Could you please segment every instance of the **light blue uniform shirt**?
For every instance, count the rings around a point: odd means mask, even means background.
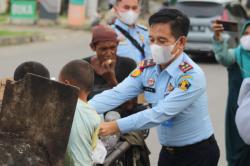
[[[157,126],[158,128],[158,136],[161,145],[170,146],[183,146],[193,144],[208,138],[213,134],[213,129],[208,112],[206,88],[206,82],[204,74],[200,67],[193,62],[185,53],[183,53],[165,69],[161,72],[158,65],[146,68],[143,70],[142,74],[136,77],[129,76],[121,83],[117,86],[94,97],[89,103],[94,107],[95,107],[98,113],[103,113],[114,108],[144,91],[145,98],[147,102],[152,104],[152,108],[132,115],[128,117],[117,120],[118,126],[122,133],[126,133],[131,131],[140,130]],[[184,72],[180,69],[180,65],[184,62],[190,64],[193,68],[186,72]],[[188,85],[184,89],[182,88],[184,84]]]
[[[127,25],[122,22],[118,19],[117,18],[114,24],[119,26],[128,32],[144,49],[145,53],[145,57],[143,57],[140,51],[123,35],[120,31],[116,29],[114,25],[112,27],[116,32],[120,41],[117,50],[117,55],[123,57],[127,57],[132,59],[137,63],[138,63],[145,59],[149,59],[151,55],[150,46],[149,36],[148,31],[146,28],[136,24],[134,28],[131,28]]]

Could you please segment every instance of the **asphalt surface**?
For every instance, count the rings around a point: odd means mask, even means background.
[[[76,59],[83,58],[89,56],[93,54],[89,47],[90,38],[90,34],[78,31],[74,32],[70,31],[62,31],[62,37],[56,38],[51,37],[51,41],[18,46],[4,47],[0,47],[0,78],[4,77],[8,77],[12,76],[15,69],[20,63],[27,61],[38,61],[47,66],[51,73],[51,76],[57,78],[60,70],[64,64],[71,60]],[[209,110],[213,123],[215,130],[215,135],[219,144],[221,152],[221,156],[219,166],[225,166],[226,164],[225,156],[224,133],[224,120],[225,108],[227,93],[227,76],[226,69],[220,65],[216,64],[204,63],[200,65],[205,72],[207,80],[208,93],[209,99]],[[155,129],[152,129],[149,137],[147,140],[148,145],[152,153],[150,157],[152,166],[156,166],[160,149]]]

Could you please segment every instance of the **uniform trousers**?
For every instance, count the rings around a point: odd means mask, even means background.
[[[160,153],[159,157],[158,166],[217,166],[219,160],[220,154],[219,148],[217,143],[213,135],[207,139],[197,143],[191,145],[180,147],[171,147],[163,146]]]

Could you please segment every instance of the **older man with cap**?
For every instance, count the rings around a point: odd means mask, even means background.
[[[107,26],[100,25],[93,28],[92,33],[92,40],[90,44],[91,49],[96,52],[96,55],[89,57],[84,60],[88,61],[94,69],[94,90],[89,97],[91,98],[95,95],[105,90],[112,88],[125,79],[136,67],[136,63],[132,59],[124,57],[117,56],[116,52],[118,44],[117,35],[114,30]],[[130,154],[126,157],[133,156],[133,149],[139,148],[140,150],[139,154],[140,158],[137,164],[140,163],[141,165],[148,166],[149,164],[149,152],[146,145],[144,141],[143,132],[134,132],[122,136],[122,139],[128,141],[132,146],[128,152],[125,153]],[[137,104],[137,99],[136,97],[122,105],[115,108],[112,110],[121,113],[121,117],[125,117],[138,111],[144,107]],[[132,159],[131,161],[127,161],[127,163],[134,161]]]
[[[129,74],[131,72],[136,68],[136,63],[131,59],[124,57],[120,57],[116,55],[117,48],[118,44],[117,35],[114,30],[108,27],[109,26],[100,25],[93,28],[92,33],[92,40],[90,46],[92,50],[96,52],[96,55],[83,59],[90,63],[94,69],[95,73],[94,91],[90,94],[90,98],[99,93],[105,90],[112,88],[125,79]],[[130,104],[131,107],[126,109],[131,109],[132,105]]]
[[[119,83],[123,81],[136,67],[135,61],[129,58],[117,56],[116,52],[119,41],[117,39],[117,35],[114,30],[107,26],[103,25],[98,25],[92,29],[92,40],[90,46],[97,54],[90,57],[83,59],[90,63],[94,70],[94,90],[90,93],[89,98],[91,98],[95,95],[105,90],[110,89],[117,85]],[[116,109],[123,117],[136,112],[135,108],[137,103],[136,97],[134,99],[127,102],[123,105]]]

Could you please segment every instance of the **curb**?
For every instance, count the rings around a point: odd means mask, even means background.
[[[0,46],[3,46],[18,45],[31,43],[45,41],[46,39],[47,38],[43,35],[39,34],[34,34],[36,35],[19,36],[7,37],[9,36],[5,37],[0,37]]]

